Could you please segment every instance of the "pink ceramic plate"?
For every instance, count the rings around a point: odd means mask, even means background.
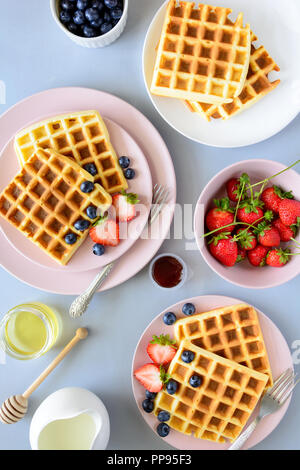
[[[165,310],[153,320],[143,333],[135,351],[132,367],[132,374],[133,392],[139,409],[148,425],[156,432],[156,427],[158,423],[157,418],[152,414],[148,414],[143,411],[141,404],[145,397],[145,390],[139,382],[133,377],[133,372],[146,363],[151,362],[146,352],[147,344],[151,340],[153,335],[166,334],[173,336],[173,326],[166,326],[163,322],[163,317],[166,312],[171,311],[175,313],[178,319],[184,317],[182,313],[182,306],[187,302],[192,302],[196,307],[198,312],[203,312],[212,310],[220,307],[243,303],[243,301],[233,298],[214,295],[208,295],[185,300],[174,305]],[[271,320],[261,312],[257,310],[264,338],[270,361],[273,377],[277,377],[285,370],[289,368],[293,368],[293,363],[289,348],[284,338],[279,330]],[[164,439],[167,443],[180,450],[226,450],[231,444],[219,444],[195,438],[191,436],[187,436],[176,431],[171,430],[168,436]],[[278,412],[265,418],[258,426],[255,431],[246,443],[245,448],[248,449],[256,445],[268,436],[277,426],[286,412],[290,402],[290,399]],[[251,416],[249,423],[253,420],[256,413]]]
[[[129,182],[129,187],[128,191],[138,194],[140,202],[137,208],[138,216],[128,224],[120,224],[120,233],[123,238],[117,247],[107,247],[104,255],[100,257],[95,256],[92,251],[93,244],[92,240],[88,237],[81,247],[66,266],[62,266],[57,263],[29,240],[20,232],[2,218],[0,218],[0,226],[10,243],[22,254],[27,258],[41,266],[51,269],[67,272],[80,272],[102,267],[116,260],[132,247],[134,243],[140,236],[148,218],[152,197],[152,180],[150,170],[145,156],[140,148],[126,131],[117,124],[107,119],[105,119],[112,143],[118,156],[125,155],[130,157],[131,165],[136,171],[136,175],[134,179]],[[2,152],[0,159],[0,192],[10,182],[12,178],[19,170],[19,164],[14,149],[14,139],[11,139]]]
[[[205,261],[219,276],[228,281],[241,287],[258,289],[274,287],[285,283],[297,276],[300,272],[300,256],[293,256],[291,260],[282,268],[274,268],[267,266],[261,268],[257,268],[253,266],[246,260],[238,264],[231,268],[224,266],[215,259],[210,253],[202,236],[204,232],[204,220],[207,210],[213,207],[213,199],[226,196],[226,182],[232,178],[239,177],[245,172],[249,174],[251,182],[255,183],[272,176],[285,169],[286,165],[274,161],[259,159],[238,162],[224,169],[211,179],[202,192],[196,206],[194,218],[194,231],[198,247]],[[286,191],[292,190],[296,199],[300,200],[300,174],[291,169],[271,180],[269,185],[274,184],[281,187]],[[297,240],[300,241],[300,233],[297,234]],[[286,246],[294,245],[290,243]]]
[[[166,186],[170,192],[168,209],[167,207],[152,228],[152,238],[148,240],[142,237],[119,259],[110,275],[100,290],[109,289],[129,279],[142,269],[156,253],[168,233],[173,216],[176,197],[176,182],[174,169],[170,155],[160,135],[149,121],[136,109],[124,101],[112,95],[91,89],[69,87],[48,90],[32,96],[17,104],[0,117],[0,149],[4,148],[8,141],[22,128],[30,122],[34,122],[48,116],[83,109],[98,109],[100,113],[120,126],[130,134],[146,157],[151,173],[153,184],[157,182]],[[34,287],[54,293],[76,295],[82,292],[96,276],[98,269],[83,272],[80,276],[73,272],[57,271],[39,266],[26,258],[13,248],[4,235],[0,232],[0,241],[1,245],[0,260],[1,265],[14,276]]]

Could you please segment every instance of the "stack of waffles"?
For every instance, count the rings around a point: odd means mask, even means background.
[[[238,437],[248,420],[265,390],[272,385],[273,381],[268,356],[258,318],[257,313],[253,307],[245,304],[240,304],[194,315],[177,321],[175,325],[175,336],[178,346],[177,352],[169,367],[168,372],[178,385],[176,393],[171,395],[164,389],[156,395],[154,412],[157,416],[161,410],[169,412],[171,417],[168,423],[170,427],[185,434],[216,442],[223,443],[227,440],[233,441]],[[181,359],[183,351],[191,351],[194,359],[188,364]],[[201,377],[201,385],[195,388],[190,385],[190,378],[195,375]]]
[[[256,103],[267,94],[278,86],[280,79],[273,82],[269,79],[270,72],[281,70],[263,46],[256,48],[253,43],[257,40],[256,36],[251,32],[249,24],[243,26],[243,13],[239,14],[235,22],[230,20],[231,9],[175,0],[170,0],[168,6],[158,48],[151,89],[152,94],[183,100],[188,106],[190,110],[197,113],[208,121],[221,118],[225,120],[234,116]]]
[[[15,149],[22,169],[0,194],[0,215],[57,262],[65,266],[88,235],[88,229],[81,231],[77,230],[74,225],[78,220],[91,222],[86,213],[87,207],[94,206],[100,215],[106,212],[112,202],[111,194],[127,189],[127,183],[110,140],[106,125],[97,111],[84,111],[55,117],[33,125],[17,134],[15,138]],[[93,163],[98,171],[94,177],[83,168],[89,163]],[[89,192],[81,191],[84,182],[91,182],[93,189]],[[66,235],[71,235],[73,241],[72,245],[66,242]]]

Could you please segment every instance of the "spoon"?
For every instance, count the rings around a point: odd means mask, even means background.
[[[31,395],[58,365],[73,348],[79,341],[85,339],[88,335],[88,330],[85,328],[78,328],[74,337],[38,378],[22,395],[16,395],[9,398],[3,403],[0,409],[0,421],[5,424],[12,424],[18,422],[26,415],[28,407],[28,399]]]

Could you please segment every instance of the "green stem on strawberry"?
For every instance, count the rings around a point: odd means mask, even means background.
[[[240,203],[244,193],[245,186],[245,182],[242,183],[242,188],[240,192],[239,198],[237,204],[234,217],[234,224],[236,223],[237,215]]]
[[[282,174],[288,170],[292,168],[298,164],[300,163],[300,160],[297,160],[297,161],[288,167],[283,170],[282,170],[274,175],[261,181],[250,186],[248,189],[253,188],[262,184],[266,184],[271,180],[276,177]]]
[[[210,232],[206,233],[201,236],[201,238],[204,238],[213,234],[217,232],[220,232],[221,229],[224,230],[229,227],[240,225],[247,226],[248,230],[250,228],[255,229],[256,227],[255,225],[249,224],[245,222],[235,222],[222,227],[216,229]],[[262,217],[255,222],[257,223],[260,221],[265,219],[265,217]]]

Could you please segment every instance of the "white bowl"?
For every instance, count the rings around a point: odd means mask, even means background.
[[[50,6],[53,17],[56,22],[62,31],[73,41],[77,44],[83,47],[92,48],[97,48],[104,47],[109,45],[119,38],[125,28],[127,20],[128,14],[128,0],[124,0],[124,7],[123,14],[121,18],[117,24],[107,33],[101,36],[90,38],[85,38],[74,34],[69,31],[61,22],[59,18],[59,0],[50,0]]]

